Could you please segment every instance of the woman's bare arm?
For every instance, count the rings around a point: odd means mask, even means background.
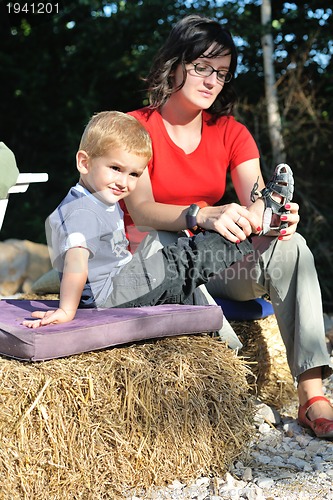
[[[176,232],[187,228],[186,223],[186,213],[189,206],[183,206],[171,205],[155,202],[148,170],[146,170],[139,180],[136,188],[133,192],[126,200],[126,204],[130,214],[135,224],[139,227],[170,231]],[[243,240],[252,233],[254,228],[257,228],[262,219],[249,212],[246,207],[242,206],[237,203],[213,207],[201,208],[197,216],[197,221],[200,226],[205,229],[217,231],[231,241],[235,242],[239,240]],[[241,215],[244,219],[242,229],[235,223]]]
[[[176,232],[186,228],[186,212],[189,206],[180,206],[155,202],[150,179],[147,167],[138,181],[135,189],[125,201],[127,208],[132,219],[136,226],[140,227],[151,228],[158,230],[172,231]]]

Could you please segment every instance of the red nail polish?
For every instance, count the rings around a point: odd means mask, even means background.
[[[291,207],[290,204],[286,204],[285,207],[288,211]]]
[[[259,225],[256,229],[259,233],[262,229]]]
[[[284,221],[287,220],[287,216],[285,215],[281,215],[280,220]]]
[[[239,244],[240,242],[239,238],[236,242],[236,244]]]
[[[285,231],[284,229],[280,231],[280,235],[285,235],[286,233],[286,229]]]
[[[283,236],[279,236],[278,239],[279,240],[283,240]]]

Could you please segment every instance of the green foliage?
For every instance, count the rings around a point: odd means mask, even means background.
[[[264,171],[267,176],[272,167],[264,93],[260,14],[261,1],[211,0],[182,1],[174,0],[132,0],[102,1],[75,0],[59,2],[59,12],[39,15],[31,13],[9,14],[5,2],[0,2],[0,73],[1,89],[0,112],[0,139],[14,151],[21,171],[49,172],[49,182],[37,187],[32,185],[26,194],[11,197],[0,239],[12,237],[45,242],[43,222],[77,178],[74,157],[83,128],[92,114],[105,109],[131,110],[145,104],[145,77],[154,55],[175,21],[192,12],[204,14],[226,22],[239,43],[239,75],[235,82],[240,99],[237,115],[253,132],[260,147]],[[332,236],[329,230],[332,224],[331,196],[332,176],[332,63],[332,10],[331,1],[322,0],[286,2],[278,0],[272,2],[273,15],[272,30],[276,47],[275,64],[284,134],[288,157],[296,176],[296,198],[301,206],[302,221],[299,227],[315,254],[326,307],[333,308],[332,271]]]

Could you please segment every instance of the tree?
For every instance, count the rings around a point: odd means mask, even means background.
[[[331,186],[333,182],[331,163],[333,146],[331,139],[333,103],[331,97],[333,88],[332,71],[332,0],[293,1],[275,0],[271,2],[272,19],[267,32],[261,27],[261,0],[201,0],[181,2],[177,0],[115,0],[69,0],[59,3],[59,12],[41,16],[25,13],[9,15],[6,2],[0,2],[0,72],[1,88],[0,111],[0,139],[15,152],[19,168],[23,171],[48,171],[50,180],[39,191],[39,198],[32,186],[25,195],[17,195],[10,201],[0,239],[12,237],[45,243],[44,221],[76,179],[74,156],[83,128],[92,113],[107,109],[129,110],[144,105],[146,99],[144,78],[154,55],[176,20],[191,12],[204,14],[217,19],[228,27],[236,39],[239,55],[239,69],[234,82],[239,98],[236,117],[245,123],[254,135],[260,149],[262,167],[267,178],[270,174],[275,155],[271,144],[265,93],[265,71],[261,35],[271,34],[274,48],[271,58],[275,73],[275,90],[281,118],[281,129],[287,161],[293,168],[296,179],[295,200],[301,204],[300,232],[305,235],[311,248],[315,253],[326,306],[333,309],[333,236],[330,231],[333,221],[331,206]]]
[[[261,20],[263,27],[262,43],[263,51],[264,76],[266,97],[269,135],[272,148],[272,156],[273,164],[284,163],[286,160],[286,155],[283,137],[282,134],[282,127],[281,118],[279,110],[277,89],[276,86],[274,65],[273,61],[274,47],[273,37],[271,31],[271,4],[270,0],[263,0],[261,7]]]

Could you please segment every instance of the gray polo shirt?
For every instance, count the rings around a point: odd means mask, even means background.
[[[46,222],[46,231],[53,266],[62,275],[65,254],[68,249],[76,247],[83,247],[89,249],[88,274],[88,279],[82,295],[81,306],[92,307],[102,305],[112,290],[112,279],[132,257],[128,249],[128,241],[125,234],[123,212],[118,203],[111,205],[106,205],[78,184],[71,188],[67,195],[57,208],[49,217]]]

